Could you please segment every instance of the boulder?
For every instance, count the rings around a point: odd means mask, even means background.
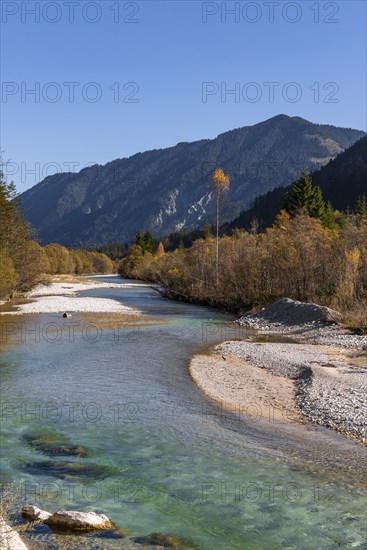
[[[61,527],[68,529],[83,530],[92,530],[111,529],[112,525],[109,519],[106,515],[93,512],[65,511],[58,511],[50,516],[45,522],[47,525]]]
[[[26,506],[22,508],[22,513],[24,517],[32,521],[40,521],[49,526],[50,528],[55,527],[59,529],[72,530],[80,531],[81,530],[100,530],[111,529],[112,525],[109,519],[106,515],[93,512],[67,511],[58,511],[54,513],[50,513],[42,510],[34,506]]]
[[[5,522],[1,517],[0,519],[0,548],[4,550],[28,550],[28,548],[22,540],[18,533],[9,526]]]
[[[52,514],[48,512],[42,510],[37,507],[32,505],[27,505],[29,506],[24,506],[22,509],[22,516],[31,521],[39,521],[43,522],[47,520]]]

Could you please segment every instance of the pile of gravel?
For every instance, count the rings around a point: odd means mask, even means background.
[[[335,346],[340,348],[357,349],[367,349],[367,337],[354,334],[348,329],[339,324],[341,317],[340,313],[324,306],[312,303],[305,303],[286,298],[282,298],[260,312],[243,316],[236,323],[262,331],[291,334],[293,338],[302,343]]]
[[[274,326],[290,327],[299,326],[316,326],[332,324],[336,324],[341,318],[339,313],[324,306],[312,303],[305,303],[286,298],[282,298],[263,310],[257,313],[244,316],[239,320],[239,324],[250,326],[258,329],[271,328]]]

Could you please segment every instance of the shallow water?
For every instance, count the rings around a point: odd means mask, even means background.
[[[4,340],[6,347],[2,357],[2,478],[5,485],[16,479],[19,486],[18,507],[29,502],[52,511],[62,508],[100,511],[107,514],[117,526],[128,531],[129,537],[161,531],[185,540],[194,548],[209,550],[310,549],[366,548],[366,494],[363,484],[365,450],[361,445],[327,430],[299,428],[271,421],[271,411],[257,411],[257,418],[245,416],[246,410],[254,412],[254,404],[248,403],[237,413],[228,413],[207,399],[195,386],[188,375],[188,364],[191,356],[212,343],[252,335],[233,323],[233,317],[207,308],[164,300],[148,287],[124,287],[121,280],[121,288],[85,291],[82,295],[112,298],[139,309],[152,318],[160,319],[157,324],[107,329],[94,326],[71,329],[77,318],[67,322],[58,315],[36,315],[13,318],[2,334],[14,333]],[[88,456],[50,456],[31,446],[23,436],[40,432],[62,434],[70,443],[84,447]],[[104,540],[99,542],[98,548],[129,548],[129,541]],[[59,466],[68,461],[66,471]]]

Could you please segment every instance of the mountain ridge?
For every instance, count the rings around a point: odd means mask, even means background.
[[[316,172],[311,173],[312,183],[320,187],[325,201],[330,201],[333,207],[343,211],[354,208],[358,199],[367,193],[367,136],[364,136]],[[256,219],[261,230],[272,224],[278,212],[284,205],[284,198],[285,192],[290,190],[290,187],[277,187],[267,193],[256,198],[254,205],[242,213],[223,228],[227,231],[237,228],[250,229],[252,220]],[[349,182],[346,189],[345,181]]]
[[[115,241],[126,242],[132,239],[138,229],[150,228],[155,236],[163,236],[185,227],[192,228],[212,220],[214,208],[213,192],[210,188],[210,175],[219,164],[232,179],[223,221],[230,221],[251,204],[256,197],[276,187],[289,185],[304,168],[311,169],[326,163],[365,134],[359,130],[315,124],[299,117],[279,115],[254,125],[241,127],[218,134],[217,138],[186,142],[180,142],[171,147],[136,153],[132,156],[113,160],[103,165],[97,164],[84,168],[78,173],[65,172],[49,176],[20,196],[26,216],[38,231],[41,243],[56,242],[70,246],[79,245],[94,245]]]

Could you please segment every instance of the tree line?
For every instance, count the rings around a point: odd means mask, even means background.
[[[46,281],[45,275],[64,274],[112,273],[114,268],[114,262],[104,253],[84,250],[70,250],[58,244],[52,244],[42,247],[36,242],[34,231],[24,218],[21,207],[18,201],[15,187],[13,183],[7,183],[0,171],[0,297],[5,298],[17,293],[23,293],[29,290],[38,283]]]
[[[161,242],[156,251],[144,250],[138,238],[131,247],[128,255],[120,262],[119,273],[123,276],[159,282],[168,296],[221,307],[233,311],[247,310],[265,305],[277,299],[285,296],[302,301],[312,301],[338,309],[344,313],[351,323],[367,325],[367,199],[361,196],[353,212],[335,211],[329,202],[325,204],[320,188],[313,186],[308,172],[303,172],[300,178],[293,184],[284,201],[284,206],[278,214],[273,225],[262,232],[258,232],[255,220],[250,231],[237,229],[230,235],[215,238],[208,223],[200,237],[187,250],[182,244],[171,252],[165,252]]]
[[[199,236],[188,248],[181,239],[173,250],[167,253],[162,242],[156,243],[150,231],[138,231],[135,242],[127,249],[116,244],[103,248],[117,259],[125,251],[125,257],[120,261],[109,258],[105,253],[87,250],[70,250],[58,244],[51,244],[41,247],[36,241],[32,229],[25,220],[18,202],[14,185],[6,183],[0,175],[0,297],[6,297],[14,293],[23,293],[45,279],[45,275],[70,274],[112,273],[118,269],[121,276],[158,282],[165,290],[167,296],[216,306],[237,312],[262,306],[284,296],[303,301],[313,301],[339,309],[354,323],[366,326],[367,296],[367,201],[365,196],[360,197],[353,211],[342,212],[334,209],[330,202],[325,203],[320,187],[314,186],[308,173],[304,171],[284,198],[284,203],[272,226],[260,233],[255,219],[250,230],[235,229],[231,235],[219,236],[219,208],[214,229],[207,223]],[[230,183],[221,171],[213,178],[214,185],[218,185],[218,175],[223,183],[217,201]]]

